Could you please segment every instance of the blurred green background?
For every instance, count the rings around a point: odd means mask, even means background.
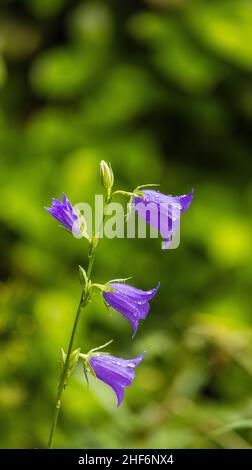
[[[131,190],[140,184],[158,182],[163,193],[181,194],[196,190],[192,206],[182,219],[180,248],[161,252],[159,240],[103,240],[98,250],[94,271],[95,282],[134,276],[133,283],[144,289],[152,288],[160,279],[162,287],[152,303],[150,316],[141,325],[133,342],[129,322],[115,312],[108,314],[98,293],[82,318],[76,343],[85,351],[114,337],[111,353],[130,359],[146,349],[145,361],[138,368],[134,385],[126,391],[126,399],[118,410],[113,392],[101,382],[92,380],[88,390],[81,370],[77,370],[66,392],[55,440],[55,447],[90,448],[225,448],[252,448],[252,323],[251,300],[252,263],[251,225],[252,193],[251,169],[252,135],[252,5],[250,0],[87,0],[2,0],[0,12],[0,226],[1,253],[0,294],[0,431],[2,448],[40,448],[46,445],[55,397],[59,368],[58,364],[60,347],[66,348],[80,293],[77,265],[85,263],[87,248],[84,242],[70,237],[42,208],[65,191],[73,203],[93,200],[94,194],[101,192],[98,165],[101,158],[111,162],[115,172],[117,189]],[[214,431],[228,425],[219,434]]]

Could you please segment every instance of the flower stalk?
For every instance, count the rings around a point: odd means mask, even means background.
[[[98,245],[99,239],[99,233],[94,237],[93,237],[90,243],[88,257],[88,264],[86,274],[86,282],[85,286],[82,291],[80,301],[75,318],[71,335],[64,363],[62,372],[60,378],[54,411],[53,415],[52,424],[49,436],[48,444],[48,448],[51,449],[53,445],[54,436],[62,403],[62,396],[67,383],[67,379],[69,371],[69,366],[71,355],[73,349],[74,341],[77,330],[78,325],[81,312],[87,305],[90,301],[91,297],[90,287],[91,283],[91,276],[95,257],[96,249]],[[105,206],[111,201],[111,195],[107,195]],[[103,220],[104,222],[105,214],[103,210]]]
[[[66,385],[66,380],[68,372],[70,357],[73,347],[74,340],[77,329],[79,319],[81,311],[84,307],[84,303],[87,299],[88,294],[84,294],[84,291],[82,291],[81,297],[78,308],[75,318],[73,327],[66,356],[64,364],[62,373],[60,379],[56,401],[53,417],[52,424],[49,436],[48,444],[48,448],[51,449],[53,445],[54,434],[56,429],[59,413],[61,408],[63,391]]]

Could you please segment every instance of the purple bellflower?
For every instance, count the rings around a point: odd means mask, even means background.
[[[162,247],[164,250],[168,248],[172,240],[172,236],[175,235],[179,227],[181,214],[187,210],[192,202],[193,194],[193,190],[187,195],[176,196],[166,195],[154,190],[141,190],[143,197],[136,195],[133,200],[133,207],[140,217],[145,220],[145,222],[158,230],[162,236],[164,240]]]
[[[154,289],[148,291],[144,291],[136,288],[125,283],[115,282],[110,282],[108,286],[115,290],[111,292],[103,292],[103,296],[106,304],[130,320],[133,328],[133,336],[135,336],[138,326],[140,320],[145,319],[150,309],[149,301],[154,297],[160,285],[159,283]]]
[[[136,358],[129,360],[118,358],[108,354],[100,354],[92,356],[89,360],[89,364],[95,373],[96,377],[111,387],[114,391],[117,397],[117,407],[119,407],[124,397],[124,388],[130,386],[135,376],[135,372],[134,368],[140,363],[144,356],[144,352]]]
[[[44,208],[57,220],[70,232],[77,236],[80,236],[80,230],[78,220],[78,215],[70,202],[63,192],[62,199],[62,203],[59,199],[53,198],[52,201],[52,206],[49,208]]]

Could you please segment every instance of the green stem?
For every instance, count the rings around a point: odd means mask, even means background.
[[[84,300],[84,296],[82,291],[81,298],[78,309],[76,315],[72,331],[70,339],[67,353],[58,389],[52,424],[48,444],[48,448],[51,449],[53,444],[54,433],[56,428],[59,414],[61,406],[61,402],[62,396],[65,386],[65,382],[67,374],[70,356],[72,351],[74,339],[80,315],[82,308],[82,304]]]
[[[72,352],[75,336],[80,316],[81,311],[85,308],[88,303],[90,298],[90,295],[87,284],[86,289],[82,291],[81,297],[78,308],[75,318],[73,327],[69,343],[66,357],[58,388],[58,391],[53,416],[52,424],[49,437],[48,444],[48,448],[51,449],[53,445],[54,434],[56,429],[58,418],[60,412],[62,401],[62,397],[65,386],[66,376],[67,378],[68,369],[70,358]],[[95,256],[95,252],[98,244],[99,239],[95,239],[91,242],[88,256],[87,277],[88,281],[90,281],[94,260]],[[111,197],[109,196],[106,200],[106,204],[110,203]],[[103,222],[105,217],[103,213]]]

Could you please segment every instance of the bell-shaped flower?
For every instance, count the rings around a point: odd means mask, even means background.
[[[159,283],[154,289],[148,291],[144,291],[134,287],[125,283],[115,282],[111,282],[107,285],[114,290],[113,291],[103,292],[103,296],[106,304],[130,320],[133,328],[133,336],[135,336],[138,326],[140,320],[145,319],[150,309],[149,301],[154,297],[160,285]]]
[[[135,372],[134,368],[140,363],[144,356],[144,353],[133,359],[127,360],[121,358],[115,357],[109,354],[94,354],[94,355],[88,359],[89,366],[90,366],[98,379],[99,379],[112,388],[116,394],[117,398],[117,406],[121,406],[120,405],[124,397],[124,389],[132,384],[132,382],[135,376]]]
[[[175,196],[165,195],[155,190],[141,190],[143,197],[136,195],[133,198],[133,207],[140,217],[145,220],[146,223],[152,226],[159,231],[164,240],[162,247],[164,249],[168,248],[172,240],[172,238],[176,233],[179,227],[181,214],[187,210],[192,202],[193,194],[193,190],[187,195]]]
[[[71,203],[68,199],[64,193],[62,196],[62,201],[53,197],[52,202],[52,206],[48,208],[44,208],[57,220],[70,232],[77,237],[81,237],[80,223],[79,216],[77,212],[74,208]]]

